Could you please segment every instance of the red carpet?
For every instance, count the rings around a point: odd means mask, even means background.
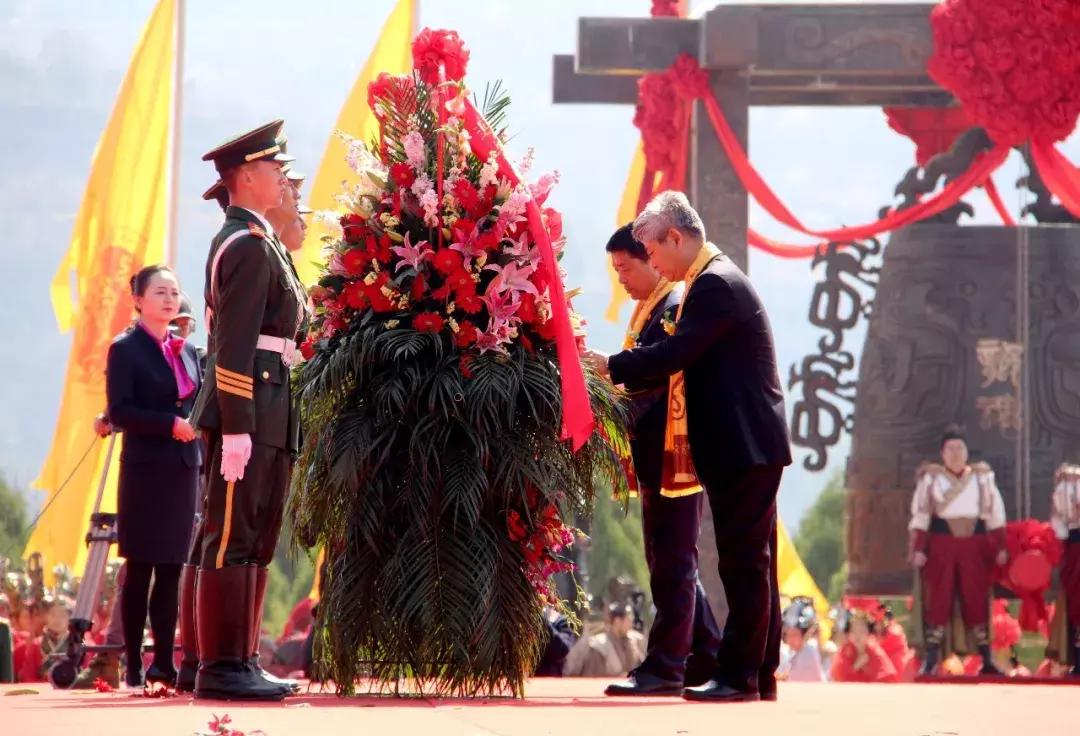
[[[1051,736],[1080,733],[1080,691],[1067,687],[986,684],[965,686],[909,685],[781,684],[779,702],[732,705],[691,704],[671,697],[628,701],[604,698],[601,693],[606,680],[534,680],[524,701],[395,700],[369,697],[344,700],[324,693],[289,698],[284,704],[247,705],[176,698],[155,700],[119,693],[57,692],[36,684],[37,694],[9,695],[23,686],[0,685],[0,734],[24,736],[186,736],[205,730],[213,714],[231,716],[232,727],[246,732],[261,730],[268,736],[328,735],[369,736],[420,734],[436,736],[624,736],[672,734],[731,736],[845,736],[850,733],[877,736]]]

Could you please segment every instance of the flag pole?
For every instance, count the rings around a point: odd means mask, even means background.
[[[180,157],[184,56],[185,30],[185,0],[173,0],[175,4],[174,38],[173,93],[171,97],[171,140],[168,165],[169,171],[169,198],[166,215],[166,246],[165,251],[166,263],[172,267],[176,268],[180,171]]]

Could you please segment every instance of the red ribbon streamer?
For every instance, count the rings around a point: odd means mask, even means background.
[[[858,226],[828,230],[816,230],[807,227],[790,212],[751,164],[724,115],[714,95],[708,93],[703,100],[706,110],[729,160],[744,186],[759,204],[776,219],[795,230],[836,242],[846,242],[871,238],[884,232],[895,230],[939,213],[952,206],[973,187],[984,181],[1004,162],[1010,151],[1009,147],[1000,145],[981,155],[968,170],[945,186],[941,192],[907,209],[893,211],[878,221]]]
[[[747,228],[747,243],[752,247],[778,257],[788,259],[800,259],[813,257],[824,251],[829,243],[825,242],[814,245],[804,245],[786,244],[767,238],[751,228]]]
[[[539,207],[531,197],[526,211],[529,230],[540,251],[542,267],[547,271],[555,333],[555,338],[561,377],[562,401],[562,438],[571,440],[573,450],[577,451],[585,444],[593,432],[595,421],[587,391],[558,264],[548,233],[544,225]],[[493,151],[496,155],[500,173],[516,187],[521,181],[496,137],[470,100],[466,99],[464,121],[474,153],[482,160],[486,160]]]
[[[983,184],[984,189],[993,206],[1004,224],[1008,226],[1015,226],[1016,222],[1006,208],[998,190],[992,179],[988,178]]]
[[[1070,162],[1050,142],[1031,142],[1032,156],[1041,177],[1048,188],[1074,216],[1080,217],[1080,170]]]

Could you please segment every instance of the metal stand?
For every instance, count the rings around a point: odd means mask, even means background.
[[[111,546],[117,541],[117,514],[100,512],[104,490],[111,464],[117,434],[113,433],[109,439],[109,444],[86,539],[89,549],[87,559],[77,597],[74,612],[70,622],[66,652],[48,669],[48,679],[53,686],[60,689],[69,689],[76,679],[86,653],[121,649],[115,646],[89,646],[84,644],[84,637],[93,627],[93,615],[97,604]]]

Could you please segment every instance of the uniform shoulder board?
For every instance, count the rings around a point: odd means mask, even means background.
[[[267,239],[267,234],[263,228],[259,225],[253,222],[249,222],[248,227],[249,233],[254,236],[258,237],[262,239]]]
[[[983,461],[979,461],[971,464],[972,469],[974,473],[982,475],[993,474],[993,469],[989,464]]]
[[[1065,480],[1080,480],[1080,466],[1063,463],[1056,471],[1054,480],[1055,484]]]
[[[939,463],[926,461],[922,463],[916,470],[916,479],[920,480],[926,476],[930,475],[931,476],[943,474],[946,472],[945,467]]]

